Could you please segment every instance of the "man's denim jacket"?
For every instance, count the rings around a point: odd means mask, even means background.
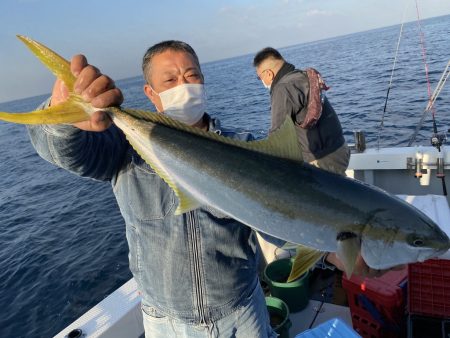
[[[157,315],[174,317],[192,324],[203,323],[217,320],[246,304],[258,282],[257,275],[258,256],[254,232],[247,226],[207,206],[178,216],[173,214],[179,202],[173,191],[133,149],[126,140],[124,134],[114,125],[106,131],[99,133],[82,131],[71,126],[54,126],[43,125],[28,127],[32,143],[40,156],[52,163],[78,175],[104,181],[110,181],[126,225],[126,236],[128,241],[130,268],[142,294],[144,308]],[[220,133],[225,136],[248,140],[252,136],[247,133],[236,133],[221,129],[217,120],[210,119],[210,131]]]

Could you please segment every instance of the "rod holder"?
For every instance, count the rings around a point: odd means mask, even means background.
[[[444,158],[440,157],[438,157],[437,160],[437,168],[436,177],[440,178],[445,177],[444,168],[445,167]]]
[[[423,162],[422,158],[416,158],[415,161],[415,166],[416,170],[415,175],[416,178],[421,178],[423,174],[422,175],[423,167]]]
[[[364,133],[360,130],[359,130],[354,131],[355,148],[356,152],[361,153],[365,151],[366,147],[365,137]]]

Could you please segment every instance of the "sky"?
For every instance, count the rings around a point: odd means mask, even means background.
[[[146,49],[155,43],[169,39],[175,39],[187,42],[196,50],[202,63],[241,55],[252,54],[267,46],[278,48],[398,24],[403,21],[416,21],[416,0],[211,0],[130,0],[122,1],[100,0],[0,0],[0,103],[50,92],[54,78],[15,37],[16,33],[26,35],[44,44],[68,59],[79,53],[86,55],[89,62],[116,80],[141,75],[141,59]],[[421,19],[450,14],[450,0],[417,0]]]

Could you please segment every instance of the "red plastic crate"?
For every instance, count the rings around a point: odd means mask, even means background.
[[[405,314],[406,306],[406,296],[407,268],[397,271],[391,271],[378,278],[366,278],[355,276],[348,279],[344,276],[342,280],[343,287],[346,291],[349,305],[352,317],[352,323],[354,328],[361,336],[373,338],[376,337],[391,338],[404,336],[406,331],[406,318]]]
[[[432,259],[422,263],[416,263],[408,265],[408,310],[410,314],[422,315],[431,317],[450,318],[450,260],[440,259]]]
[[[383,333],[381,326],[375,321],[371,317],[367,318],[363,317],[360,313],[352,313],[352,324],[354,329],[363,337],[369,338],[376,337],[387,337]],[[392,338],[396,337],[396,334],[389,337]]]

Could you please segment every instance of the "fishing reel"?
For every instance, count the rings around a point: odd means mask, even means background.
[[[436,176],[439,178],[443,179],[445,176],[444,170],[445,170],[444,158],[442,153],[441,152],[441,148],[444,143],[447,139],[447,132],[450,130],[445,130],[447,131],[440,132],[436,132],[432,134],[431,141],[432,146],[433,146],[438,149],[440,156],[438,156],[436,166],[437,171],[436,172]],[[445,191],[444,195],[446,195],[446,189],[444,186],[444,191]]]
[[[450,131],[450,130],[446,130],[441,132],[436,132],[432,134],[431,139],[431,145],[440,150],[441,146],[446,142],[447,138],[447,132]]]

